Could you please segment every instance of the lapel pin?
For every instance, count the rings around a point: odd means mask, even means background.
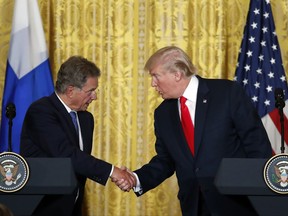
[[[207,103],[207,99],[203,99],[203,103]]]

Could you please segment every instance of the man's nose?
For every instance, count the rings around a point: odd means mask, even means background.
[[[154,87],[158,86],[157,85],[153,78],[152,78],[151,82],[151,86]]]
[[[93,91],[91,95],[91,99],[94,100],[98,99],[97,98],[97,94],[96,91]]]

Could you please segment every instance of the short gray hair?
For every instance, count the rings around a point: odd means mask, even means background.
[[[99,77],[101,73],[100,69],[96,66],[96,64],[92,62],[81,56],[72,56],[64,62],[61,66],[59,70],[57,75],[57,79],[55,87],[55,89],[57,93],[64,93],[67,88],[67,87],[71,85],[81,89],[86,82],[88,77]]]

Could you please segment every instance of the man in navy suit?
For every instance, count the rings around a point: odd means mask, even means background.
[[[86,110],[90,103],[97,98],[95,91],[98,86],[98,79],[100,75],[100,70],[95,64],[80,56],[72,56],[62,64],[58,73],[55,89],[54,93],[48,97],[44,97],[33,103],[29,108],[26,114],[22,130],[20,150],[21,155],[27,157],[70,157],[78,182],[78,186],[72,195],[45,196],[33,214],[34,215],[74,215],[81,215],[81,209],[86,179],[89,178],[103,185],[105,185],[109,177],[117,179],[123,179],[127,184],[131,186],[135,184],[135,178],[134,176],[107,162],[96,158],[91,155],[92,144],[93,138],[94,122],[92,114]],[[75,122],[75,126],[70,115],[74,111]]]
[[[260,119],[250,100],[240,86],[236,82],[218,79],[204,79],[197,75],[195,67],[186,53],[178,47],[168,46],[159,50],[148,59],[145,68],[150,74],[152,78],[152,85],[164,100],[157,108],[154,113],[156,142],[155,144],[156,154],[147,164],[133,172],[137,177],[137,184],[133,191],[139,196],[156,187],[176,172],[179,188],[178,196],[183,216],[210,215],[229,216],[242,215],[257,215],[253,208],[245,197],[239,197],[227,196],[220,194],[214,184],[214,179],[222,158],[268,158],[272,156],[272,149],[268,137]],[[194,154],[189,149],[181,123],[181,112],[179,99],[183,95],[187,100],[187,104],[194,127]],[[123,190],[129,189],[129,185],[122,181],[112,180]]]

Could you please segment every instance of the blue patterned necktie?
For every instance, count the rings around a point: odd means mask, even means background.
[[[77,115],[75,111],[72,111],[69,113],[71,117],[76,130],[77,134],[79,134],[79,132],[77,120]]]

